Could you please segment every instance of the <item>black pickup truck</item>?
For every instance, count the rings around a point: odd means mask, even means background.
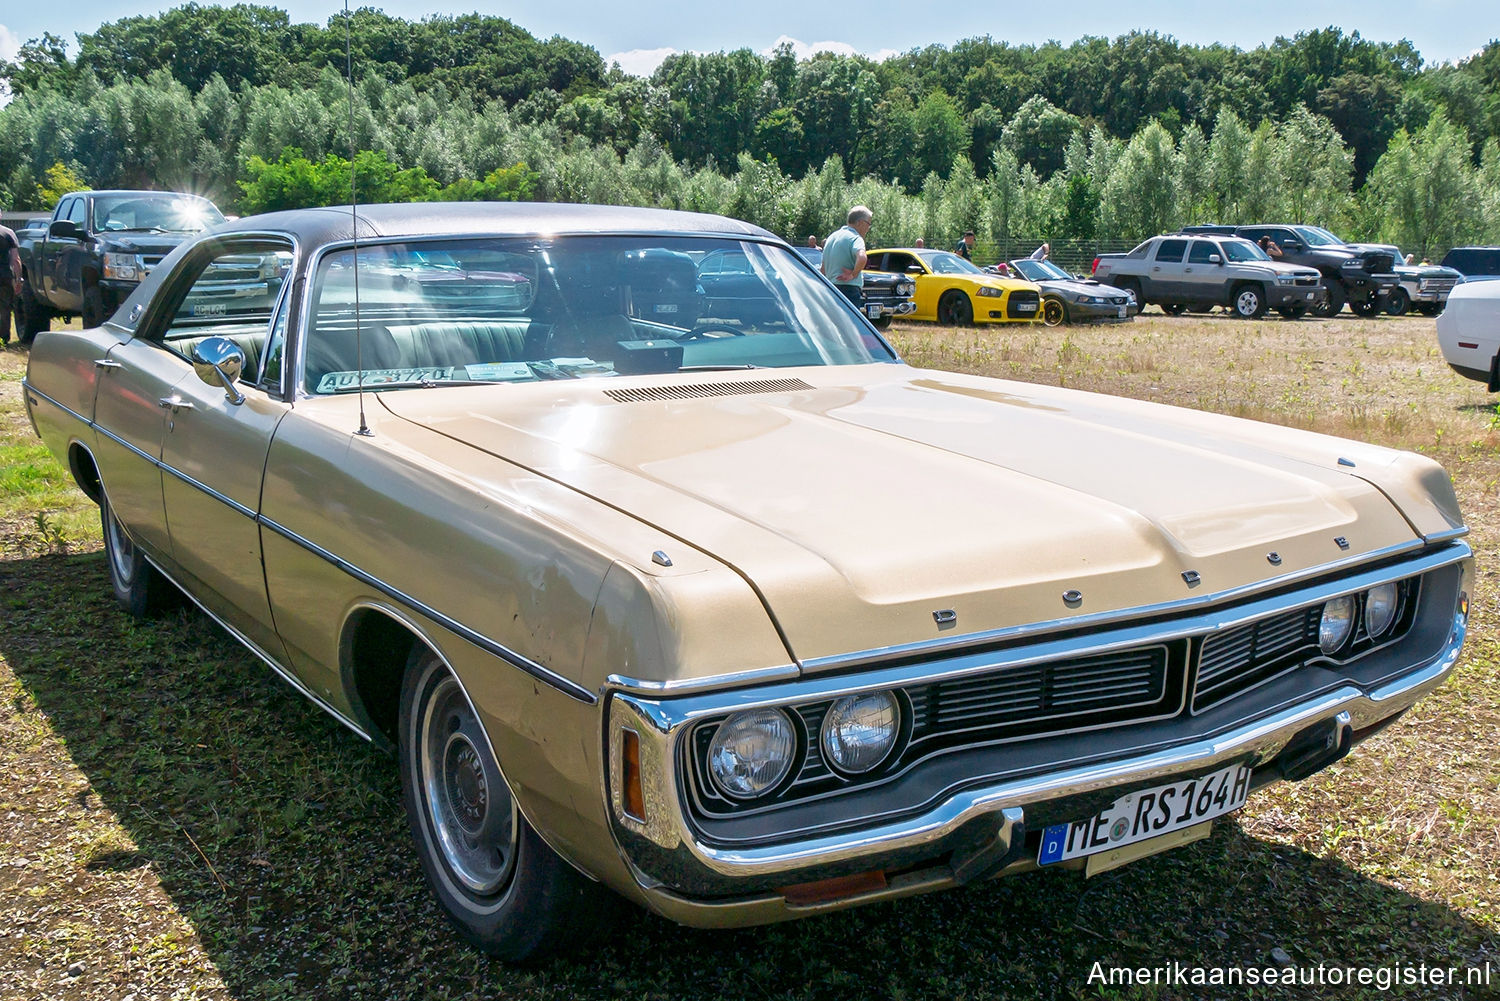
[[[52,317],[78,315],[89,328],[101,324],[166,255],[191,236],[225,220],[210,200],[191,194],[150,191],[113,190],[77,192],[62,197],[44,231],[26,230],[20,236],[20,255],[25,282],[18,306],[18,326],[22,343],[29,342],[38,332],[48,329]]]
[[[1389,251],[1351,246],[1327,230],[1317,226],[1281,224],[1260,224],[1237,227],[1205,224],[1184,227],[1183,232],[1197,234],[1231,234],[1255,242],[1266,236],[1280,249],[1279,262],[1317,268],[1327,289],[1327,300],[1314,308],[1315,314],[1329,316],[1337,315],[1347,302],[1351,312],[1368,318],[1386,310],[1388,297],[1399,285],[1398,275],[1394,272],[1395,258]]]

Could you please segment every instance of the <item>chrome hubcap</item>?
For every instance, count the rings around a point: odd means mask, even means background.
[[[118,583],[127,589],[133,581],[134,567],[134,545],[125,533],[119,520],[111,510],[107,527],[109,539],[109,556],[111,568]]]
[[[494,894],[504,887],[515,862],[518,822],[517,807],[489,751],[478,722],[455,678],[442,671],[418,723],[417,744],[425,806],[438,847],[448,868],[467,890],[477,894]]]

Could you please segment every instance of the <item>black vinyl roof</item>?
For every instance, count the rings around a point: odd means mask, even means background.
[[[412,203],[358,205],[359,240],[428,236],[457,236],[547,234],[569,235],[631,233],[670,233],[742,236],[776,240],[773,234],[751,224],[721,216],[659,209],[560,203],[492,202],[420,202]],[[292,234],[306,246],[348,240],[352,236],[351,208],[344,206],[292,210],[249,216],[215,227],[212,232],[219,235],[241,232],[282,232]]]

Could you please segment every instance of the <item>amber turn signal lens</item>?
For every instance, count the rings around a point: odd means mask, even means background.
[[[783,895],[789,905],[805,906],[832,901],[860,894],[886,889],[888,884],[884,870],[874,870],[866,872],[780,888],[776,891]]]
[[[639,734],[629,729],[622,729],[622,758],[621,774],[622,806],[626,814],[639,821],[645,822],[644,799],[640,763]]]

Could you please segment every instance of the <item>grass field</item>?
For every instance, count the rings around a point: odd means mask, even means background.
[[[915,324],[894,327],[891,337],[912,363],[1148,399],[1326,431],[1422,451],[1447,465],[1472,528],[1479,569],[1469,647],[1453,680],[1391,728],[1307,783],[1263,790],[1208,840],[1087,881],[1073,873],[1043,873],[782,926],[723,933],[693,932],[626,908],[581,953],[522,971],[486,961],[452,936],[423,884],[405,826],[393,764],[304,701],[206,619],[188,610],[146,626],[130,622],[111,601],[99,544],[97,514],[34,439],[19,398],[26,353],[13,347],[0,356],[0,998],[86,999],[447,998],[1477,998],[1500,997],[1500,730],[1495,563],[1500,495],[1500,417],[1484,388],[1453,376],[1437,353],[1432,319],[1237,322],[1224,316],[1168,318],[1154,311],[1130,324],[1098,329],[955,330]],[[1365,967],[1375,975],[1429,978],[1391,988],[1314,985],[1107,987],[1090,975],[1120,967],[1210,967]],[[1421,967],[1456,970],[1458,983],[1439,987]],[[1490,986],[1465,986],[1466,977],[1489,969]]]

